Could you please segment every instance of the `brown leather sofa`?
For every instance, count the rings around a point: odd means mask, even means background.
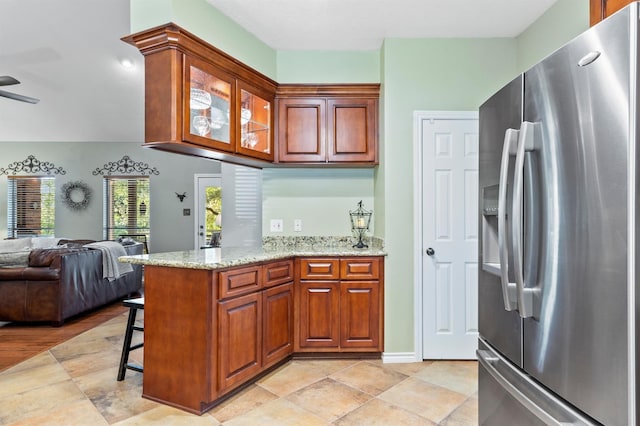
[[[92,309],[137,292],[142,286],[142,265],[133,265],[133,272],[129,272],[111,281],[103,277],[102,251],[84,248],[79,244],[75,247],[61,247],[31,250],[27,267],[0,268],[0,321],[37,322],[50,322],[55,326],[60,326],[69,317]],[[143,254],[143,244],[137,243],[123,246],[128,255]]]

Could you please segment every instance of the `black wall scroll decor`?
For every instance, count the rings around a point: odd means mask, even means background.
[[[33,173],[58,174],[64,175],[67,172],[61,167],[56,167],[55,164],[48,162],[43,162],[37,159],[33,155],[29,155],[25,160],[19,162],[15,162],[8,165],[7,168],[0,168],[0,175],[6,174]]]
[[[155,167],[151,168],[147,163],[141,162],[134,162],[129,156],[125,155],[123,158],[117,161],[104,164],[103,168],[97,168],[92,172],[94,176],[97,175],[126,174],[136,174],[155,175],[159,175],[159,171]]]

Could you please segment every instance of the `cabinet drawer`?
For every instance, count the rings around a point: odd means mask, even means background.
[[[300,279],[339,279],[339,267],[340,261],[336,258],[307,258],[303,259],[300,259]]]
[[[374,257],[360,257],[356,258],[340,259],[340,278],[350,280],[362,280],[379,279],[379,259]]]
[[[220,299],[243,294],[244,294],[261,289],[261,266],[250,266],[248,267],[236,268],[221,272],[219,276],[220,280],[219,288],[220,294]]]
[[[294,275],[293,260],[288,260],[286,261],[270,263],[263,266],[263,287],[269,287],[293,281]]]

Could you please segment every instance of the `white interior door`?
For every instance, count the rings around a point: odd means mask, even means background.
[[[420,125],[422,149],[422,231],[422,259],[423,359],[476,359],[475,350],[477,346],[477,262],[478,227],[477,223],[478,187],[478,122],[477,118],[453,119],[448,118],[422,119]]]
[[[196,223],[195,226],[195,242],[194,244],[196,249],[204,247],[210,246],[211,240],[212,232],[218,231],[221,226],[221,204],[211,198],[215,198],[213,190],[219,189],[221,193],[222,181],[220,175],[195,175],[195,189],[196,197],[195,210],[194,214]]]

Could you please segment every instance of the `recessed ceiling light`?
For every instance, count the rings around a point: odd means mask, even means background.
[[[122,58],[120,61],[120,63],[124,68],[129,69],[133,68],[134,67],[134,63],[131,59],[127,58]]]

